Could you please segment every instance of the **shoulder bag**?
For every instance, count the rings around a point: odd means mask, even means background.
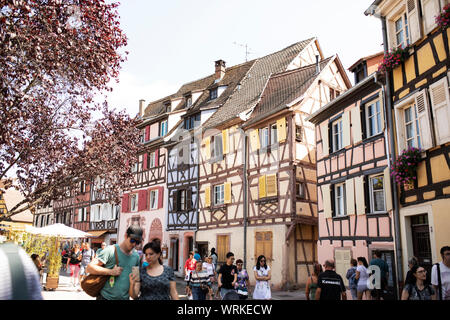
[[[108,280],[111,276],[107,275],[99,275],[89,274],[82,280],[80,284],[82,289],[89,295],[93,297],[97,297],[99,296],[101,291],[105,285]],[[115,261],[117,266],[119,265],[117,250],[116,246],[114,246],[115,256]]]
[[[438,279],[438,291],[439,295],[438,296],[439,300],[443,300],[442,289],[442,284],[440,268],[440,264],[438,263],[436,263],[436,268]]]

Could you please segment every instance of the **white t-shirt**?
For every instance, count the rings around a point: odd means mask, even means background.
[[[442,287],[442,291],[443,299],[446,300],[450,300],[450,268],[444,265],[441,261],[439,265],[440,267],[441,277]],[[432,268],[431,283],[434,285],[438,286],[438,279],[437,268],[434,264]],[[439,296],[439,292],[436,292],[437,296],[438,298]]]
[[[360,274],[358,282],[358,286],[360,284],[367,284],[367,279],[368,281],[369,275],[367,269],[364,265],[358,265],[356,271],[358,271]]]
[[[206,262],[203,262],[202,266],[203,270],[207,271],[208,275],[213,276],[214,274],[214,265],[212,263],[210,264]]]

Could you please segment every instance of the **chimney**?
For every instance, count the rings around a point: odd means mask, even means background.
[[[145,103],[145,101],[146,100],[143,99],[139,100],[139,114],[142,118],[144,112],[145,106],[144,107]]]
[[[319,57],[320,59],[319,55],[316,55],[316,72],[317,74],[320,73],[320,68]]]
[[[225,69],[226,69],[225,65],[225,61],[221,60],[217,60],[216,62],[215,60],[215,77],[216,81],[218,80],[222,80],[225,74]]]

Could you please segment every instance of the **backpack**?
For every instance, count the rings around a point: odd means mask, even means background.
[[[440,268],[440,264],[438,263],[436,263],[436,268],[438,279],[438,298],[439,300],[443,300],[442,289],[442,284]]]

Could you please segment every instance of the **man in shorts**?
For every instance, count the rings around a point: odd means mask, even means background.
[[[90,248],[90,244],[88,243],[84,243],[83,246],[84,247],[82,251],[82,258],[80,266],[80,275],[79,283],[81,283],[81,282],[87,274],[86,269],[89,263],[95,258],[95,254],[94,250]],[[78,290],[81,291],[81,289]]]

